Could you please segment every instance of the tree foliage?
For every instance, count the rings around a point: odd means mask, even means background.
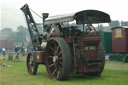
[[[26,39],[26,37],[29,37],[29,34],[28,29],[23,26],[19,26],[18,28],[17,26],[17,31],[13,31],[12,28],[3,28],[0,32],[0,40],[14,40],[12,41],[16,43],[15,44],[19,43],[23,43],[27,42]]]
[[[15,34],[11,28],[5,28],[1,30],[0,33],[0,39],[3,40],[14,40],[15,38]]]
[[[109,23],[109,26],[113,28],[114,27],[120,26],[120,22],[118,20],[114,20],[116,21],[111,21],[113,22]]]
[[[128,26],[128,21],[121,21],[121,26]]]
[[[12,32],[14,31],[10,28],[5,28],[0,31],[2,32]]]
[[[17,30],[16,34],[16,42],[26,42],[26,37],[29,37],[29,33],[27,29],[27,28],[24,27],[24,26],[21,26],[17,27],[18,32]]]

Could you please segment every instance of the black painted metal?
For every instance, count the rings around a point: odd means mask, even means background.
[[[36,51],[41,50],[41,46],[40,45],[42,41],[41,35],[40,34],[38,30],[35,22],[31,13],[29,9],[29,7],[26,3],[22,8],[21,6],[21,9],[23,12],[25,16],[28,28],[32,42],[34,50]]]

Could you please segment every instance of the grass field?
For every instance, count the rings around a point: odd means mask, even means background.
[[[9,66],[7,67],[3,67],[0,65],[0,85],[128,85],[128,63],[117,62],[113,61],[107,61],[105,67],[104,72],[103,72],[101,77],[97,77],[84,75],[76,74],[70,74],[69,79],[65,81],[61,81],[51,80],[48,76],[48,75],[44,66],[42,65],[39,66],[37,75],[35,76],[30,75],[27,73],[25,61],[14,62],[12,61],[4,61],[0,60],[0,64],[3,63],[5,63]]]

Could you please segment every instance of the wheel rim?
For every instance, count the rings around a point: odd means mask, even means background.
[[[29,74],[34,75],[35,75],[37,70],[37,66],[35,62],[34,55],[30,53],[29,53],[27,57],[27,69],[29,73]]]
[[[48,49],[47,47],[48,51],[47,49],[48,54],[47,52],[48,56],[47,54],[47,62],[48,60],[47,64],[49,72],[50,77],[54,79],[58,79],[62,73],[63,69],[62,71],[63,67],[63,57],[61,49],[59,45],[56,41],[51,41],[49,44]]]
[[[105,64],[105,58],[104,49],[101,43],[100,44],[98,49],[98,53],[99,59],[103,60],[102,61],[102,65],[101,63],[99,70],[99,74],[101,74],[103,72]]]
[[[28,63],[29,65],[28,64],[30,72],[33,72],[34,65],[34,61],[33,56],[30,56],[30,59]]]

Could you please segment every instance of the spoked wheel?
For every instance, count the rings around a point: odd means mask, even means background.
[[[36,75],[38,66],[38,63],[36,61],[36,54],[34,53],[28,53],[27,58],[27,67],[28,73],[32,75]]]
[[[69,72],[70,74],[72,61],[70,49],[66,41],[62,38],[55,38],[53,39],[52,39],[48,42],[47,47],[47,53],[46,62],[46,66],[48,74],[52,79],[57,80],[63,80],[67,79]]]

